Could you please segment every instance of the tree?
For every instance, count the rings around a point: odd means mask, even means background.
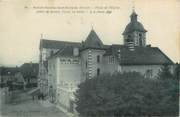
[[[166,88],[163,81],[158,79],[152,79],[144,78],[140,73],[134,72],[129,72],[127,73],[121,73],[123,74],[118,73],[113,75],[107,74],[101,75],[92,79],[88,79],[80,84],[78,89],[75,94],[76,98],[76,106],[77,104],[76,110],[79,112],[80,116],[86,117],[87,116],[96,116],[100,117],[107,116],[150,116],[169,115],[171,116],[178,115],[178,107],[176,106],[178,102],[176,97],[172,97],[178,93],[169,84]],[[173,83],[175,82],[170,82]]]
[[[165,102],[162,105],[162,109],[167,111],[164,111],[164,113],[176,113],[180,110],[178,110],[179,106],[179,80],[180,68],[179,64],[177,64],[173,66],[175,67],[175,68],[173,72],[171,74],[170,69],[171,68],[167,65],[164,65],[161,69],[159,73],[159,76],[158,77],[163,87],[163,88],[162,92],[164,96],[164,100],[161,100]]]
[[[174,74],[174,78],[179,81],[180,79],[180,64],[177,63],[175,66]]]
[[[170,66],[168,64],[164,64],[161,68],[160,72],[159,70],[158,78],[168,79],[173,77],[172,73],[170,71]]]

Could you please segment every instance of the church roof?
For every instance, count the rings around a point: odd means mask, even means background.
[[[125,34],[130,33],[134,31],[147,32],[144,28],[142,24],[141,23],[137,21],[138,22],[130,22],[126,27],[124,32],[122,33]]]
[[[65,41],[53,40],[41,39],[40,44],[40,48],[55,49],[61,49],[65,47],[65,46],[69,46],[80,47],[81,45],[81,43],[77,42],[71,42]]]
[[[65,47],[61,49],[53,55],[53,57],[58,56],[70,57],[73,56],[73,51],[74,47],[72,46],[65,46]]]
[[[169,59],[159,48],[155,47],[134,47],[134,49],[133,51],[128,48],[127,46],[121,45],[113,45],[106,51],[105,56],[114,55],[114,56],[118,56],[118,50],[120,50],[120,54],[121,60],[120,58],[120,63],[126,65],[151,65],[168,64],[173,64],[172,60]]]
[[[131,21],[126,27],[124,32],[122,33],[125,34],[130,33],[134,31],[147,32],[147,31],[140,22],[137,21],[137,15],[134,10],[133,13],[131,15]]]
[[[84,47],[87,48],[103,48],[103,43],[102,42],[94,30],[92,29],[88,36],[87,37],[84,43],[83,44]]]

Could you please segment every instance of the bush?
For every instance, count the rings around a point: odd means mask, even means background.
[[[101,75],[92,79],[88,79],[80,84],[78,89],[75,94],[76,98],[76,106],[77,104],[76,110],[79,112],[80,116],[107,116],[167,116],[171,116],[178,115],[178,93],[177,82],[172,79],[167,79],[164,81],[160,79],[151,79],[145,78],[140,74],[136,72],[131,72],[127,73],[110,75],[108,74]]]

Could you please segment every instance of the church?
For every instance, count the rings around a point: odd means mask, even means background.
[[[118,72],[124,72],[135,71],[139,72],[147,78],[152,78],[156,77],[163,64],[174,65],[173,61],[166,55],[157,47],[152,47],[146,44],[146,33],[147,31],[142,24],[138,21],[136,12],[134,10],[130,16],[130,22],[125,28],[124,32],[122,33],[123,37],[123,44],[116,44],[108,45],[104,44],[101,38],[97,35],[95,30],[93,28],[87,37],[84,41],[78,43],[76,42],[59,41],[53,40],[41,39],[40,44],[39,75],[39,86],[42,92],[47,95],[58,104],[69,110],[73,111],[73,105],[74,97],[73,92],[77,90],[77,85],[82,82],[86,79],[90,79],[96,76],[106,73],[112,74]]]

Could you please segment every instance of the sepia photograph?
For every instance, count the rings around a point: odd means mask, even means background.
[[[180,72],[180,0],[0,0],[0,76],[0,117],[179,117],[179,106],[180,92],[179,88]]]

